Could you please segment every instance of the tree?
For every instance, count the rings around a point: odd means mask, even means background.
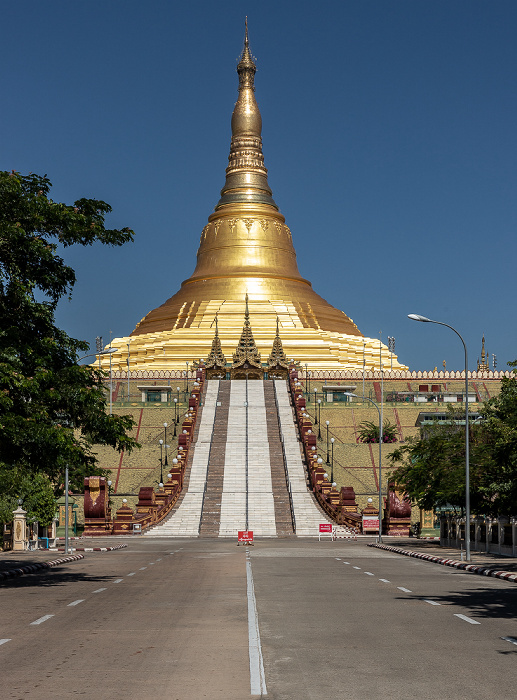
[[[71,488],[82,489],[84,475],[103,474],[92,449],[95,444],[109,445],[118,450],[131,451],[137,444],[127,433],[135,424],[130,416],[107,416],[103,383],[104,372],[92,366],[77,365],[78,354],[86,352],[90,346],[85,342],[73,339],[55,325],[54,315],[58,301],[65,295],[70,295],[75,282],[75,273],[58,254],[58,246],[89,245],[98,242],[115,247],[133,240],[133,232],[127,228],[119,230],[105,228],[105,217],[112,209],[106,202],[82,198],[70,206],[49,199],[51,184],[47,177],[1,171],[0,176],[0,480],[4,497],[19,496],[25,477],[38,475],[51,483],[56,495],[62,492],[65,464],[69,467]]]
[[[481,410],[482,420],[469,426],[470,464],[470,491],[472,512],[479,515],[495,516],[516,514],[517,508],[517,375],[502,379],[501,394],[485,402]],[[411,499],[424,509],[431,509],[438,506],[449,506],[461,512],[465,504],[465,437],[464,414],[449,407],[450,419],[447,423],[421,427],[419,437],[409,439],[387,457],[394,468],[390,476],[401,488],[405,489]],[[516,362],[508,364],[516,368]]]
[[[359,426],[358,436],[361,443],[379,443],[380,432],[379,429],[379,424],[369,421],[363,421]],[[383,443],[393,443],[397,441],[397,427],[391,423],[388,419],[385,419],[383,423]]]

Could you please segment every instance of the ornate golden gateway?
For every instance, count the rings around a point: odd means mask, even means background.
[[[208,357],[212,337],[210,327],[217,312],[221,353],[231,354],[239,339],[246,294],[249,298],[248,308],[258,346],[265,352],[272,351],[277,318],[280,325],[284,347],[288,357],[308,364],[313,369],[355,369],[379,367],[381,357],[385,368],[391,365],[389,349],[378,340],[363,337],[356,325],[346,314],[332,306],[314,291],[309,281],[303,278],[298,270],[291,232],[272,197],[263,156],[261,134],[262,120],[255,96],[254,82],[256,66],[250,51],[246,26],[244,49],[238,65],[239,91],[231,122],[232,134],[226,180],[220,198],[201,235],[196,268],[177,293],[142,319],[129,338],[113,339],[113,347],[125,348],[129,341],[131,349],[129,364],[131,370],[176,370],[185,368],[185,362]],[[121,350],[111,356],[113,371],[126,370],[127,355]],[[393,369],[406,369],[393,356]],[[105,355],[100,360],[105,367],[110,364]]]

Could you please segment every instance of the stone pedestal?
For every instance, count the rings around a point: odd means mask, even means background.
[[[27,535],[26,512],[20,505],[13,513],[13,551],[21,551],[27,549]]]

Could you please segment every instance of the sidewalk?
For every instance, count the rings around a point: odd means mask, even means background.
[[[461,551],[455,548],[441,547],[438,541],[420,540],[416,538],[400,538],[390,537],[388,538],[383,538],[383,543],[392,546],[424,554],[457,561],[461,561]],[[482,552],[471,551],[471,559],[470,564],[500,571],[508,571],[513,573],[517,573],[517,558]],[[467,563],[465,556],[465,551],[463,551],[463,562]]]

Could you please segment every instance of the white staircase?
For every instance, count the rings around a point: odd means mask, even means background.
[[[219,380],[212,380],[207,383],[207,389],[199,429],[197,441],[195,445],[188,489],[181,504],[168,520],[148,530],[144,534],[156,537],[198,537],[207,472],[219,384]]]
[[[317,506],[307,488],[305,471],[301,456],[300,444],[297,438],[293,417],[293,411],[290,404],[286,381],[282,380],[275,380],[275,384],[278,406],[280,431],[284,444],[285,455],[296,525],[296,535],[300,537],[317,537],[319,532],[319,524],[325,522],[332,522]]]

